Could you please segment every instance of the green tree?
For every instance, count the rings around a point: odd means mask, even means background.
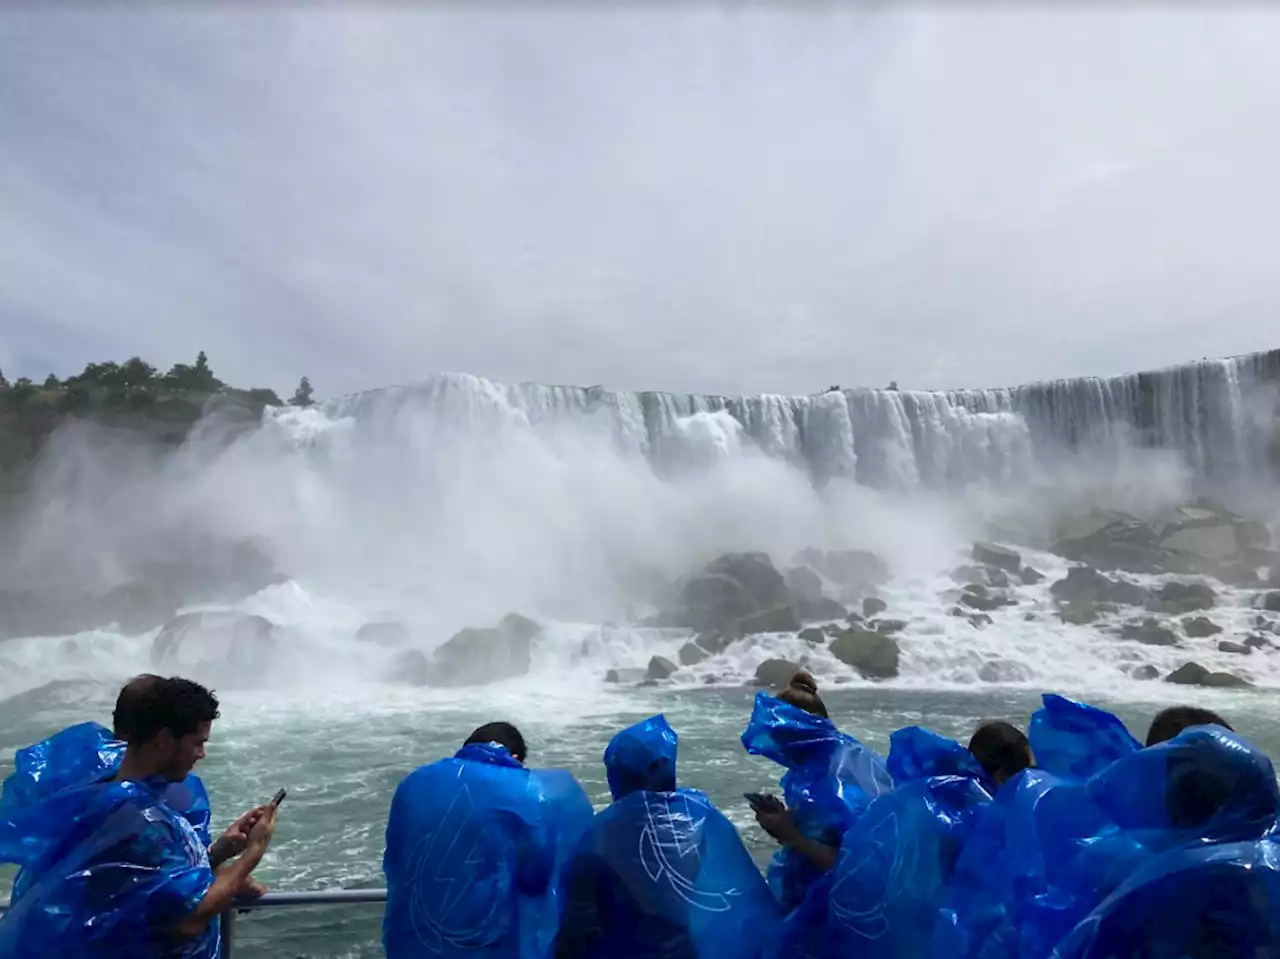
[[[152,384],[156,376],[157,371],[153,366],[140,358],[136,356],[129,359],[120,369],[121,385],[132,387],[145,387]]]
[[[45,390],[55,390],[60,388],[62,384],[56,375],[51,372],[43,383]]]
[[[284,405],[278,395],[272,390],[268,388],[253,388],[248,390],[246,395],[251,402],[258,403],[263,405],[278,406]]]
[[[10,405],[16,408],[22,405],[36,393],[36,388],[30,379],[26,377],[22,377],[13,383],[8,392],[8,398]]]
[[[313,395],[313,389],[307,376],[303,376],[296,391],[290,401],[290,405],[298,407],[309,407],[314,404]]]
[[[890,382],[887,389],[890,391],[898,391],[899,389],[898,385],[896,380]]]
[[[219,392],[226,385],[216,378],[209,365],[206,353],[202,350],[198,355],[194,366],[185,364],[177,364],[163,377],[165,385],[172,389],[199,392]]]
[[[8,382],[5,377],[2,370],[0,370],[0,388],[6,388],[9,386]]]

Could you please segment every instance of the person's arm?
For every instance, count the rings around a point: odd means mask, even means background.
[[[260,806],[246,812],[230,825],[221,837],[212,844],[208,850],[210,865],[215,871],[223,864],[241,853],[247,848],[249,835],[256,822],[266,810],[266,806]]]
[[[263,857],[274,832],[276,820],[276,808],[268,807],[252,827],[244,854],[233,861],[220,866],[215,873],[215,880],[195,910],[175,926],[176,935],[183,938],[194,938],[200,935],[212,920],[228,909]]]
[[[794,849],[806,858],[819,870],[827,871],[834,867],[837,861],[839,852],[838,847],[834,847],[808,837],[797,827],[791,810],[761,810],[756,813],[757,821],[766,832],[781,843]]]

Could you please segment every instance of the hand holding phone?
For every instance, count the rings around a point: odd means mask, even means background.
[[[285,788],[281,788],[272,799],[270,803],[271,807],[278,807],[287,795],[287,791]]]
[[[761,793],[746,793],[744,796],[755,812],[779,812],[785,809],[785,805],[775,796]]]

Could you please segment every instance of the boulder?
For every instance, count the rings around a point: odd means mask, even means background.
[[[796,606],[788,604],[766,609],[739,619],[735,625],[745,635],[774,632],[795,632],[801,628],[802,623]]]
[[[798,600],[817,601],[823,598],[823,586],[821,577],[810,568],[801,566],[788,569],[784,575],[784,582],[793,597]]]
[[[983,628],[994,623],[992,617],[985,613],[972,613],[967,618],[970,624],[975,628]]]
[[[887,610],[888,605],[884,600],[874,597],[868,597],[863,600],[862,605],[862,614],[864,618],[871,618]]]
[[[1222,628],[1210,620],[1204,617],[1190,617],[1182,621],[1183,630],[1189,638],[1206,638],[1222,633]]]
[[[844,605],[835,600],[828,597],[823,596],[816,599],[798,599],[796,603],[797,612],[803,622],[821,622],[846,618],[847,611]]]
[[[494,628],[464,628],[435,651],[432,684],[444,686],[459,686],[478,685],[527,675],[530,666],[532,640],[542,631],[538,623],[517,614],[509,614]]]
[[[951,579],[959,585],[977,584],[988,585],[987,570],[983,567],[971,565],[964,565],[957,568],[950,573]]]
[[[962,594],[959,600],[961,604],[982,612],[990,612],[1013,604],[1012,600],[1006,595],[1002,593],[991,593],[980,587],[967,587],[966,592]],[[972,592],[968,590],[982,589],[982,592]]]
[[[364,624],[358,631],[355,638],[359,642],[373,644],[386,647],[394,647],[403,645],[411,638],[408,628],[404,623],[396,621],[381,621]]]
[[[1210,672],[1198,663],[1190,662],[1180,667],[1165,678],[1165,682],[1184,685],[1192,685],[1204,687],[1229,688],[1247,687],[1253,685],[1249,681],[1231,674],[1223,672]]]
[[[695,630],[724,629],[744,617],[756,612],[761,608],[742,583],[728,575],[716,573],[699,573],[686,580],[680,592],[675,609],[667,611],[661,615],[661,625],[687,627]]]
[[[798,635],[799,639],[812,645],[824,645],[827,639],[827,635],[821,628],[811,627],[800,631]]]
[[[833,656],[855,669],[865,678],[878,680],[896,677],[899,673],[900,649],[897,640],[884,634],[854,628],[847,630],[833,640],[829,648]]]
[[[1149,573],[1169,571],[1178,562],[1178,554],[1159,545],[1160,534],[1148,524],[1123,514],[1099,514],[1078,525],[1052,547],[1054,552],[1065,558],[1102,569]]]
[[[781,688],[787,686],[792,678],[800,668],[797,664],[781,659],[767,659],[759,665],[755,673],[755,685],[773,688]]]
[[[994,683],[1024,682],[1032,678],[1030,670],[1024,665],[1011,660],[996,659],[983,663],[978,672],[978,678],[981,682]]]
[[[151,660],[156,667],[174,673],[202,673],[210,667],[227,665],[252,674],[265,666],[275,648],[274,625],[264,617],[233,612],[192,612],[180,615],[164,626],[152,643]]]
[[[1008,572],[1002,569],[990,569],[988,572],[987,582],[991,587],[1002,588],[1008,588],[1011,582]]]
[[[1013,573],[1018,573],[1022,566],[1020,553],[1013,549],[996,544],[981,542],[973,544],[972,555],[974,560],[981,564]]]
[[[706,574],[728,576],[742,585],[755,604],[757,609],[783,605],[789,602],[791,597],[783,576],[777,571],[768,555],[763,553],[735,553],[722,555],[706,566]]]
[[[678,666],[670,660],[660,656],[653,656],[648,665],[645,677],[646,681],[660,681],[665,680],[678,671]]]
[[[1232,525],[1221,524],[1219,525],[1188,526],[1177,529],[1161,538],[1160,546],[1164,549],[1206,559],[1214,563],[1223,563],[1235,555],[1238,549],[1235,529]]]
[[[1134,679],[1142,681],[1149,681],[1159,679],[1159,671],[1156,666],[1149,664],[1143,664],[1133,668],[1130,674]]]
[[[1135,641],[1154,646],[1175,646],[1179,643],[1176,635],[1169,629],[1151,617],[1139,623],[1132,623],[1124,625],[1121,632],[1122,638]]]
[[[805,551],[800,554],[799,560],[817,570],[830,580],[852,592],[866,592],[886,583],[890,575],[888,564],[876,554],[866,550],[842,549],[823,553],[819,551]]]
[[[884,619],[875,621],[869,625],[877,632],[887,635],[893,635],[905,630],[908,625],[906,621],[891,619]]]
[[[425,654],[418,650],[406,650],[398,654],[393,660],[390,673],[390,680],[412,686],[425,686],[431,684],[433,676],[433,667]]]
[[[731,644],[742,637],[734,631],[727,632],[713,629],[699,634],[695,639],[694,643],[709,654],[716,655],[723,652]]]
[[[1140,586],[1129,581],[1113,579],[1088,566],[1077,566],[1069,569],[1066,577],[1053,583],[1050,588],[1051,595],[1060,602],[1084,602],[1093,603],[1108,602],[1122,605],[1145,606],[1150,598],[1148,592]]]
[[[1203,583],[1168,582],[1161,587],[1150,605],[1156,610],[1174,615],[1210,609],[1216,604],[1216,593],[1211,587]]]
[[[1251,634],[1244,640],[1243,645],[1251,649],[1261,649],[1272,648],[1274,644],[1267,638],[1263,636],[1255,634]]]
[[[1251,654],[1253,650],[1251,646],[1244,644],[1227,641],[1219,641],[1216,648],[1221,652],[1246,655]]]
[[[1047,577],[1031,566],[1024,566],[1020,573],[1020,578],[1025,585],[1035,585],[1043,581]]]
[[[694,643],[685,643],[678,652],[679,665],[684,666],[694,666],[704,661],[709,658],[709,654]]]
[[[1262,598],[1262,608],[1267,611],[1272,612],[1280,612],[1280,590],[1276,590],[1268,593]]]
[[[623,684],[638,684],[646,680],[646,670],[639,668],[614,668],[607,671],[605,675],[605,682]]]
[[[828,623],[821,627],[825,635],[832,638],[839,635],[844,631],[844,627],[837,623]]]
[[[1095,604],[1085,600],[1071,601],[1058,604],[1058,616],[1061,622],[1073,625],[1088,625],[1093,623],[1097,620],[1099,613]]]

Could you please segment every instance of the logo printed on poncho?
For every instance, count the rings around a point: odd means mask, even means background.
[[[498,896],[486,896],[488,908],[483,914],[469,915],[457,908],[464,898],[474,899],[475,887],[482,878],[496,874],[500,868],[491,839],[482,823],[472,821],[475,804],[468,786],[462,785],[436,829],[418,844],[411,861],[412,886],[410,914],[414,930],[420,942],[433,953],[441,953],[446,943],[457,948],[474,948],[494,940],[502,931],[502,926],[492,921],[499,908]]]
[[[890,926],[885,914],[886,907],[902,893],[906,884],[916,870],[918,847],[917,838],[908,830],[904,835],[900,830],[896,812],[875,826],[864,840],[842,850],[837,868],[839,877],[832,888],[830,896],[831,912],[841,924],[863,938],[879,939],[889,931]],[[884,877],[877,882],[874,877]]]
[[[638,855],[650,880],[655,883],[663,881],[682,899],[694,908],[710,912],[727,912],[733,907],[728,897],[740,894],[738,890],[732,889],[721,892],[696,888],[695,883],[702,866],[698,837],[703,825],[699,810],[694,809],[689,796],[677,797],[684,806],[684,814],[674,814],[666,800],[653,801],[647,794],[644,798],[647,821],[639,840]],[[678,861],[673,865],[668,853],[673,851]]]

